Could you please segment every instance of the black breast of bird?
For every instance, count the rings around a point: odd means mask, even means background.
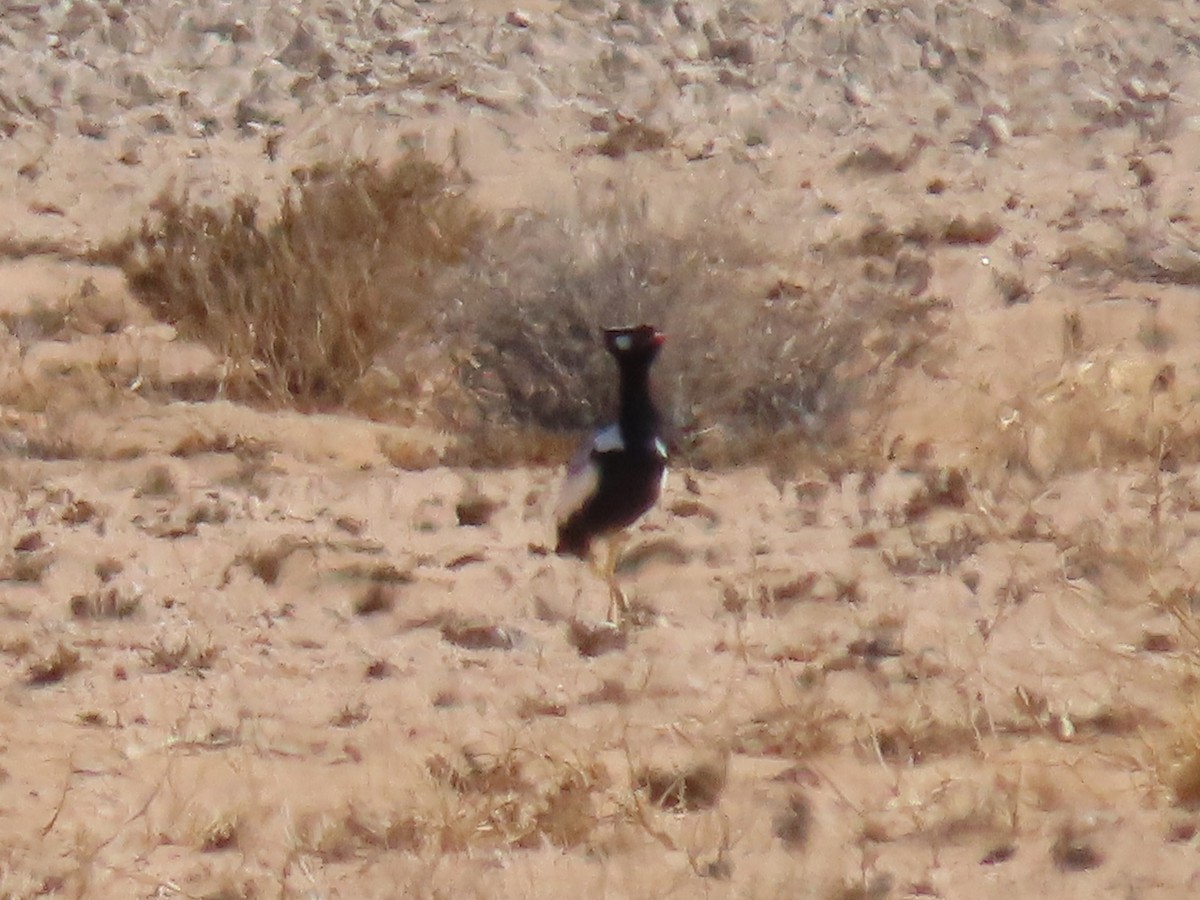
[[[595,433],[571,462],[556,511],[558,526],[558,544],[555,552],[583,557],[587,555],[592,540],[629,527],[656,503],[665,482],[667,458],[666,447],[660,438],[653,436],[633,444],[626,444],[618,425],[612,425]]]

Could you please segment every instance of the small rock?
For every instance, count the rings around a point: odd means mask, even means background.
[[[495,625],[476,625],[457,622],[448,622],[441,627],[442,639],[456,646],[469,650],[512,650],[524,639],[524,635],[516,629],[508,629]]]
[[[479,527],[488,524],[499,506],[497,502],[482,494],[472,491],[466,491],[456,504],[455,512],[458,525],[466,527]]]
[[[107,127],[102,123],[96,120],[89,118],[82,118],[77,123],[77,130],[81,136],[97,140],[104,139],[107,135]]]

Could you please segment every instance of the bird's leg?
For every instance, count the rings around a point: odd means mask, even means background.
[[[610,602],[607,620],[619,626],[623,625],[629,608],[627,600],[617,581],[616,574],[616,569],[621,552],[628,539],[624,532],[618,532],[610,537],[608,541],[607,554],[604,575],[610,593]]]
[[[613,549],[611,541],[606,541],[606,549],[605,564],[601,564],[594,549],[589,549],[586,558],[586,562],[589,569],[598,579],[603,580],[609,588],[610,602],[606,621],[613,622],[613,608],[616,601],[613,592],[615,585],[615,580],[612,573],[615,567],[613,557]]]

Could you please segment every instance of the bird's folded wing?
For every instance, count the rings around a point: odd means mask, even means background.
[[[600,478],[595,458],[597,454],[613,452],[623,449],[624,445],[618,426],[613,425],[599,431],[583,443],[568,465],[566,476],[555,507],[555,520],[561,524],[580,509],[595,492]]]

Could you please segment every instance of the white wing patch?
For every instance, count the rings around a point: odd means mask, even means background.
[[[570,472],[564,482],[555,506],[555,519],[558,524],[563,524],[575,513],[579,511],[596,490],[599,479],[597,467],[590,462]]]
[[[661,438],[655,438],[654,443],[655,453],[665,462],[668,458],[668,451],[667,447]]]
[[[596,433],[593,439],[592,446],[594,452],[601,453],[618,452],[625,449],[625,444],[618,424],[613,424]]]

